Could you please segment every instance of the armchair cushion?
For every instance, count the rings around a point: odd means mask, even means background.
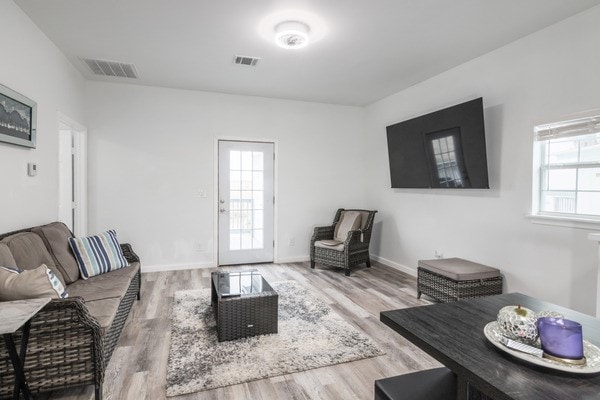
[[[339,251],[343,251],[344,249],[344,242],[337,240],[319,240],[321,241],[316,241],[314,245],[316,247],[324,248]]]
[[[360,212],[354,211],[346,211],[341,214],[340,221],[336,225],[334,233],[334,239],[341,242],[345,241],[350,231],[358,229],[361,227],[361,216]]]

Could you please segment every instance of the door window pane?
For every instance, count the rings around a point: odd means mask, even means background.
[[[253,247],[252,245],[253,241],[252,234],[252,230],[242,230],[241,233],[241,249],[252,249]]]
[[[241,154],[241,170],[247,171],[251,171],[252,169],[252,162],[253,164],[252,157],[252,152],[246,151],[242,151]]]

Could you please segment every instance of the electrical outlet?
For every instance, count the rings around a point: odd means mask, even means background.
[[[289,246],[295,246],[295,238],[290,238],[289,241]]]
[[[435,258],[438,259],[442,259],[443,257],[443,253],[439,252],[436,250],[435,249],[434,254]]]
[[[200,242],[196,242],[193,247],[195,251],[200,252],[202,251],[202,243]]]

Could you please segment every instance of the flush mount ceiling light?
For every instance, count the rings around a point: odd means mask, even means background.
[[[285,49],[298,49],[307,46],[310,41],[309,37],[310,27],[302,21],[285,21],[276,25],[274,29],[275,31],[275,40],[276,44]]]
[[[326,33],[325,25],[321,19],[312,13],[296,10],[288,10],[271,14],[261,20],[258,29],[259,34],[266,40],[272,43],[274,41],[279,46],[286,49],[299,49],[316,42],[324,37]]]

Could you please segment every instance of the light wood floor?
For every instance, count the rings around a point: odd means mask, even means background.
[[[338,269],[317,266],[316,270],[311,270],[308,263],[250,265],[261,272],[267,281],[295,280],[311,290],[353,326],[370,337],[385,351],[387,355],[227,387],[170,398],[171,400],[246,399],[274,400],[293,399],[373,399],[373,380],[417,370],[438,367],[438,363],[379,321],[379,311],[429,304],[425,301],[416,299],[416,279],[389,267],[374,263],[371,269],[357,267],[348,278]],[[169,317],[173,295],[178,290],[210,287],[210,274],[215,268],[142,274],[141,300],[135,303],[116,349],[108,366],[103,390],[105,399],[165,399],[166,366],[170,341],[170,324]],[[49,400],[93,400],[93,386],[53,393]],[[247,266],[222,268],[227,270],[248,269]]]

